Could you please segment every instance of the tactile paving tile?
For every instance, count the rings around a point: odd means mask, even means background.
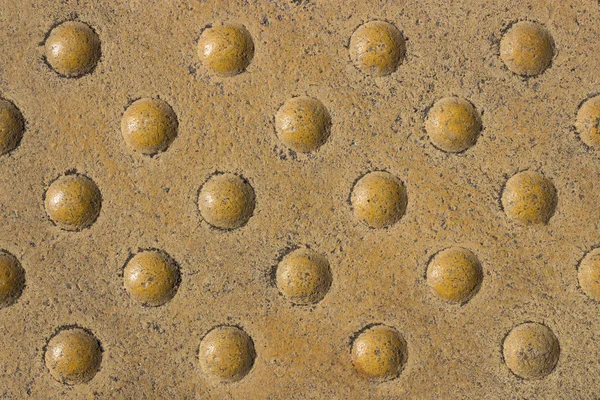
[[[374,1],[267,0],[245,1],[0,0],[0,250],[0,397],[4,399],[484,399],[599,399],[600,308],[599,205],[598,68],[600,60],[600,6],[596,0],[434,0]]]

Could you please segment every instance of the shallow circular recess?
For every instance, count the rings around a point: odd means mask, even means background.
[[[503,208],[507,216],[512,219],[523,224],[546,224],[554,213],[557,202],[557,196],[555,188],[551,181],[539,173],[534,171],[524,171],[516,174],[507,181],[503,191],[501,200]]]
[[[551,330],[544,325],[537,323],[530,322],[515,326],[506,337],[503,344],[503,350],[504,360],[509,369],[516,375],[525,379],[536,379],[545,377],[553,371],[559,359],[560,353],[560,348],[559,341]]]
[[[142,98],[132,103],[127,109],[123,115],[121,122],[121,129],[122,135],[127,146],[131,149],[146,155],[154,155],[160,152],[165,151],[177,136],[178,122],[176,114],[168,104],[160,99],[148,98]]]
[[[596,301],[600,301],[600,248],[596,248],[586,254],[579,264],[578,273],[578,279],[580,287],[587,296]]]
[[[198,42],[198,56],[203,65],[211,72],[219,76],[227,77],[236,75],[244,71],[250,63],[254,55],[254,44],[251,36],[249,32],[244,26],[234,23],[226,23],[207,27],[202,33]]]
[[[25,272],[17,258],[13,255],[6,251],[0,249],[0,308],[6,307],[14,304],[21,294],[25,285]]]
[[[483,280],[483,274],[481,265],[474,253],[469,250],[459,247],[453,247],[442,250],[431,259],[427,269],[427,283],[435,294],[442,300],[452,303],[462,303],[468,300],[473,296]]]
[[[253,213],[255,206],[255,195],[251,186],[245,180],[238,176],[230,173],[220,173],[212,176],[204,183],[200,190],[198,198],[198,205],[202,218],[213,227],[221,229],[235,229],[241,227],[249,220]]]
[[[375,171],[367,174],[360,178],[355,184],[351,194],[351,203],[355,217],[373,228],[385,228],[397,222],[404,215],[407,204],[407,195],[405,187],[402,181],[390,173],[382,171]]]
[[[24,132],[25,126],[23,117],[19,109],[11,102],[4,99],[0,99],[0,155],[4,155],[17,147],[22,138]]]
[[[72,231],[80,230],[90,226],[95,222],[100,212],[102,200],[100,191],[94,182],[89,178],[84,175],[76,173],[70,173],[61,176],[51,183],[45,194],[45,208],[47,213],[50,218],[56,225],[65,230]]]
[[[84,23],[76,21],[67,21],[53,28],[50,33],[45,42],[45,58],[54,71],[63,76],[70,77],[78,77],[90,72],[94,69],[101,55],[101,43],[98,36],[91,27]]]
[[[576,119],[575,126],[581,140],[587,145],[591,147],[598,148],[600,145],[600,95],[587,99],[579,108]]]
[[[131,257],[125,266],[124,271],[124,286],[128,294],[136,301],[147,306],[159,306],[164,304],[173,298],[177,291],[180,279],[180,273],[178,265],[167,253],[157,250],[146,250],[138,253]]]
[[[354,31],[350,39],[349,48],[350,57],[356,68],[366,75],[377,76],[385,76],[394,72],[402,62],[405,56],[406,49],[405,44],[405,40],[401,32],[393,25],[387,22],[381,21],[372,21],[362,25]]]
[[[58,381],[64,384],[73,385],[85,383],[91,380],[96,374],[100,367],[102,359],[102,350],[100,344],[96,338],[88,331],[78,327],[68,327],[61,329],[51,338],[47,344],[45,352],[45,363],[51,375]]]
[[[289,99],[283,104],[276,114],[275,123],[277,135],[281,142],[291,149],[298,152],[310,152],[315,150],[325,143],[329,137],[332,123],[330,114],[323,104],[319,100],[305,96],[301,96]]]
[[[351,351],[351,358],[355,369],[362,377],[375,382],[382,382],[391,380],[399,376],[406,362],[408,354],[406,342],[400,333],[393,328],[383,325],[374,325],[363,330],[353,341]]]
[[[276,274],[276,283],[279,290],[288,300],[294,304],[305,305],[317,303],[322,300],[327,293],[332,283],[332,276],[329,263],[325,256],[310,249],[306,248],[300,248],[286,255],[280,262],[277,267]]]
[[[481,118],[478,112],[472,104],[465,99],[454,97],[446,97],[437,101],[429,111],[425,124],[426,130],[433,145],[443,151],[452,153],[461,152],[469,148],[475,144],[482,128]]]
[[[524,76],[532,76],[540,74],[546,70],[550,65],[554,55],[554,41],[548,30],[542,25],[536,22],[522,21],[514,24],[510,28],[503,36],[500,43],[500,57],[510,71],[516,74]]]
[[[199,350],[199,360],[201,368],[205,374],[214,379],[223,382],[232,382],[239,381],[249,373],[253,366],[256,355],[253,342],[249,335],[239,328],[232,326],[219,326],[212,330],[202,339]]]

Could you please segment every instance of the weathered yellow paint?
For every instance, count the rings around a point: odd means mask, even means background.
[[[305,96],[288,99],[284,104],[277,112],[275,122],[277,135],[282,142],[288,147],[295,151],[302,152],[309,152],[315,150],[325,143],[329,136],[331,127],[331,117],[328,111],[319,100]]]
[[[46,60],[55,71],[62,75],[70,77],[77,77],[91,71],[95,66],[100,58],[101,44],[98,35],[87,25],[81,22],[73,21],[68,21],[59,25],[52,30],[45,43],[45,52]]]
[[[25,272],[18,260],[11,254],[4,251],[0,251],[0,308],[8,306],[14,303],[21,293],[25,284]]]
[[[600,249],[596,248],[586,255],[580,263],[578,271],[578,278],[580,287],[585,293],[588,296],[593,300],[600,301]]]
[[[145,98],[136,101],[129,106],[123,115],[121,122],[121,131],[126,144],[129,148],[147,155],[152,155],[167,149],[177,135],[178,122],[177,117],[171,107],[165,102],[159,99]]]
[[[482,126],[481,119],[477,111],[470,102],[464,99],[455,97],[446,97],[437,101],[428,113],[428,117],[425,123],[426,130],[429,135],[431,142],[440,149],[447,152],[460,152],[465,150],[474,145],[481,130]]]
[[[466,249],[458,247],[444,249],[436,255],[431,261],[427,270],[427,282],[437,296],[446,301],[454,303],[467,301],[481,282],[483,277],[481,266],[476,256],[470,251]]]
[[[45,208],[48,215],[56,224],[63,229],[72,231],[81,229],[92,225],[99,215],[101,207],[101,195],[99,189],[93,181],[84,175],[78,174],[71,174],[58,177],[49,187],[45,196]]]
[[[329,289],[332,281],[332,277],[328,261],[326,257],[312,250],[306,248],[302,248],[294,251],[283,258],[277,267],[276,276],[276,281],[278,289],[287,299],[296,304],[309,304],[318,302],[323,298]]]
[[[46,365],[51,374],[57,381],[71,385],[79,384],[87,382],[94,377],[100,366],[102,358],[102,354],[98,341],[85,330],[78,328],[69,328],[61,331],[50,340],[46,349],[45,358]]]
[[[398,221],[404,214],[407,203],[407,197],[406,190],[402,182],[398,178],[387,172],[380,171],[376,171],[367,174],[360,179],[354,186],[351,197],[351,201],[355,217],[374,228],[383,228],[391,225]]]
[[[24,130],[24,125],[23,118],[21,113],[14,104],[7,100],[0,99],[0,155],[4,154],[14,149],[22,138]]]
[[[551,373],[554,369],[558,361],[560,353],[560,348],[558,340],[552,331],[546,326],[536,323],[524,323],[514,328],[505,339],[503,346],[503,353],[506,364],[513,373],[525,379],[532,379],[541,378]]]
[[[407,357],[407,346],[405,341],[401,335],[394,329],[384,325],[376,325],[363,332],[354,340],[351,351],[352,362],[355,368],[360,375],[370,380],[381,382],[396,378],[401,372]]]
[[[250,34],[246,28],[239,24],[223,24],[213,26],[205,29],[202,33],[198,42],[198,56],[205,67],[217,75],[226,77],[236,75],[245,70],[250,63],[254,55],[254,46],[252,38]]]
[[[205,374],[214,379],[225,382],[234,382],[239,380],[248,374],[252,367],[256,356],[254,346],[251,338],[242,330],[236,327],[230,326],[221,326],[212,330],[205,336],[201,342],[199,350],[199,359],[200,365]]]
[[[550,64],[554,55],[554,45],[552,37],[546,28],[538,23],[523,21],[513,25],[503,37],[500,44],[500,56],[509,70],[517,74],[527,76],[537,75],[543,72]]]
[[[363,73],[367,75],[378,76],[384,76],[392,73],[396,70],[403,60],[406,50],[405,45],[405,41],[400,31],[393,25],[387,22],[381,21],[372,21],[358,27],[351,37],[349,49],[350,57],[358,69]]]
[[[556,191],[551,181],[550,181],[539,173],[534,171],[525,171],[516,174],[507,181],[502,196],[502,203],[505,213],[512,219],[524,224],[544,224],[548,222],[555,210],[557,199]]]
[[[593,147],[598,147],[600,144],[600,96],[596,96],[589,99],[583,103],[578,112],[575,125],[581,140],[587,145]]]
[[[124,269],[124,286],[130,296],[135,300],[145,305],[152,306],[159,306],[167,302],[174,296],[176,292],[180,274],[176,263],[167,255],[161,252],[160,251],[142,251],[131,258]]]
[[[238,228],[246,223],[251,216],[253,212],[255,204],[255,196],[252,187],[242,179],[234,174],[227,173],[212,176],[203,186],[199,194],[198,205],[201,214],[205,221],[215,227],[223,229],[233,229]]]

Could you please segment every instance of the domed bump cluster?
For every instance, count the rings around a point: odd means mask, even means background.
[[[19,260],[12,254],[4,250],[0,250],[0,309],[6,307],[10,306],[16,302],[21,295],[25,286],[25,272]]]
[[[132,150],[151,156],[166,150],[177,136],[178,126],[177,116],[171,107],[163,100],[151,98],[143,98],[137,100],[130,105],[123,115],[121,122],[121,132],[126,145]]]
[[[500,57],[510,71],[516,74],[524,76],[533,76],[538,75],[545,71],[550,65],[554,56],[554,42],[552,37],[548,30],[542,25],[536,22],[522,21],[512,25],[503,36],[500,43]]]
[[[276,270],[276,284],[278,289],[282,295],[293,304],[304,305],[314,304],[322,300],[327,293],[332,283],[332,275],[329,263],[325,256],[313,250],[306,248],[301,248],[291,252],[284,257],[279,263]]]
[[[586,295],[593,300],[600,302],[600,248],[595,248],[586,254],[579,264],[578,271],[578,278],[579,286]]]
[[[398,67],[403,61],[406,53],[405,40],[401,32],[395,26],[390,23],[382,21],[371,21],[362,25],[355,30],[350,39],[349,48],[350,57],[356,68],[364,74],[377,77],[387,76],[396,71]]]
[[[53,222],[62,229],[69,231],[77,231],[91,226],[97,219],[101,211],[102,199],[100,191],[96,184],[92,180],[86,176],[78,173],[68,173],[59,177],[51,183],[46,192],[44,201],[46,213]]]
[[[338,121],[333,126],[332,115],[353,114],[351,109],[337,110],[332,105],[340,103],[330,101],[329,95],[320,99],[305,95],[291,98],[298,87],[312,87],[315,82],[303,81],[302,78],[317,72],[327,78],[327,74],[333,74],[335,79],[331,83],[326,80],[318,93],[333,92],[346,71],[352,76],[361,76],[359,84],[362,89],[360,95],[376,103],[375,98],[369,98],[374,92],[375,96],[393,97],[403,82],[399,72],[394,78],[400,67],[406,60],[408,40],[393,22],[369,21],[360,26],[350,35],[350,31],[345,32],[349,53],[344,53],[343,44],[337,40],[338,50],[315,56],[314,48],[303,48],[302,44],[312,46],[314,39],[300,44],[296,50],[307,50],[297,52],[296,56],[304,58],[299,64],[297,62],[287,63],[287,67],[304,68],[295,80],[290,77],[294,75],[293,71],[284,74],[288,79],[279,79],[281,85],[289,87],[261,86],[269,72],[263,66],[277,56],[277,49],[266,49],[265,53],[254,59],[255,43],[249,30],[239,23],[221,23],[203,29],[196,44],[186,50],[198,59],[206,82],[221,80],[228,88],[242,91],[250,87],[246,85],[228,86],[233,82],[230,78],[252,68],[252,63],[264,63],[256,68],[259,73],[255,75],[243,74],[241,78],[252,84],[250,89],[262,89],[260,105],[253,108],[267,112],[258,121],[268,121],[271,118],[271,126],[263,126],[262,133],[274,131],[279,141],[292,152],[311,153],[316,152],[331,140],[332,128],[335,128],[337,136]],[[117,49],[117,52],[106,52],[98,33],[88,24],[79,21],[66,21],[49,30],[42,46],[37,49],[44,54],[46,76],[51,78],[56,74],[59,78],[50,80],[50,86],[44,87],[44,81],[35,83],[41,85],[38,91],[52,94],[55,88],[58,93],[75,96],[78,92],[91,96],[89,104],[97,104],[107,97],[108,91],[94,98],[103,85],[91,84],[99,77],[110,90],[112,72],[124,54],[119,48],[124,38],[107,31],[106,39],[117,39],[106,45],[106,49]],[[399,223],[407,211],[408,198],[406,182],[412,184],[416,193],[411,192],[411,206],[418,212],[417,200],[421,201],[424,193],[419,193],[419,179],[402,182],[403,178],[384,171],[374,171],[358,177],[358,173],[350,178],[357,178],[352,187],[349,180],[344,184],[350,205],[346,211],[352,225],[360,225],[357,238],[351,228],[349,242],[371,241],[375,246],[381,243],[382,235],[404,233],[390,229],[387,233],[385,229]],[[194,189],[199,189],[196,197],[181,207],[197,207],[201,218],[196,222],[216,229],[206,229],[205,235],[220,235],[216,230],[235,230],[241,228],[251,220],[257,206],[257,196],[261,198],[264,184],[274,190],[269,181],[269,163],[273,162],[268,152],[256,151],[255,154],[267,155],[264,160],[250,160],[251,157],[242,157],[232,164],[251,169],[252,165],[265,161],[259,169],[267,175],[250,170],[248,173],[265,179],[256,192],[248,180],[233,173],[220,173],[207,177],[205,182],[198,181]],[[287,317],[295,315],[299,317],[296,322],[302,323],[304,318],[314,310],[314,316],[324,315],[321,311],[328,306],[338,304],[337,300],[327,305],[329,293],[335,282],[327,255],[308,248],[299,248],[288,253],[270,270],[273,284],[284,299],[283,309],[271,310],[275,313],[282,312]],[[168,306],[173,299],[181,300],[181,297],[176,297],[182,277],[178,262],[163,250],[143,249],[132,255],[122,266],[123,289],[128,296],[116,296],[117,300],[125,300],[128,311],[139,311],[140,317],[162,316],[160,318],[169,318],[169,308],[182,306],[176,301]],[[89,231],[87,235],[59,233],[58,228],[68,231],[78,231],[90,227],[98,220],[103,206],[102,192],[90,177],[75,172],[67,172],[48,184],[42,199],[41,191],[37,199],[41,208],[42,202],[49,220],[46,225],[54,233],[50,239],[67,239],[76,241],[69,244],[75,253],[84,251],[76,248],[77,240],[101,240],[102,229]],[[436,244],[428,253],[436,252],[425,266],[425,263],[419,266],[420,271],[425,273],[426,290],[432,291],[430,307],[458,311],[468,318],[473,305],[462,309],[444,304],[462,305],[474,299],[478,302],[479,298],[474,298],[484,283],[484,267],[472,250],[456,246],[443,249]],[[172,148],[178,135],[187,135],[192,120],[181,122],[175,110],[179,111],[176,103],[170,104],[158,98],[140,98],[129,105],[122,115],[100,110],[100,116],[120,115],[120,133],[124,143],[123,149],[135,154],[153,157]],[[47,341],[42,351],[38,345],[39,361],[43,358],[50,379],[50,376],[65,385],[83,384],[93,380],[104,362],[107,366],[113,357],[107,357],[97,337],[90,331],[77,326],[62,326]],[[516,375],[511,378],[540,379],[554,372],[561,356],[561,342],[548,326],[529,322],[514,327],[502,341],[498,337],[494,343],[484,343],[485,346],[496,346],[496,361],[502,361],[507,366],[496,371]],[[403,334],[390,325],[370,324],[355,334],[344,356],[346,365],[356,376],[375,383],[391,381],[401,375],[409,359],[408,346]],[[197,378],[224,384],[242,380],[250,374],[258,357],[253,340],[241,327],[221,325],[211,329],[197,344],[197,357],[193,365],[200,373]],[[454,154],[468,151],[477,144],[483,129],[482,110],[489,105],[471,103],[466,97],[438,97],[422,122],[432,146],[442,152]],[[524,78],[542,75],[550,67],[557,52],[549,26],[529,21],[520,21],[507,28],[500,41],[496,63],[504,73],[504,78],[510,77],[513,81],[520,81],[513,73]],[[557,190],[550,178],[534,171],[519,172],[506,181],[499,198],[502,210],[508,219],[524,225],[537,225],[540,229],[552,219],[558,203]],[[35,117],[37,115],[38,121],[31,121],[33,127],[48,125],[46,122],[57,122],[49,125],[69,128],[70,121],[54,121],[52,115],[44,115],[49,109],[34,107],[41,102],[31,98],[30,85],[25,85],[25,92],[14,94],[15,102],[0,99],[0,155],[6,155],[17,147],[25,134],[26,124],[23,115]],[[0,250],[0,311],[9,316],[23,312],[30,302],[33,309],[40,306],[35,301],[44,300],[44,296],[31,296],[19,303],[19,298],[27,293],[25,271],[18,259],[7,251]],[[571,282],[574,284],[575,273],[582,293],[580,293],[580,300],[584,300],[593,308],[592,301],[600,301],[600,249],[593,249],[582,258],[576,270],[571,268]],[[597,147],[600,141],[600,96],[589,97],[577,110],[577,115],[571,115],[571,122],[585,146]],[[355,133],[352,128],[342,133],[346,136],[338,149],[333,146],[327,149],[333,157],[327,160],[321,160],[320,157],[307,156],[310,161],[307,165],[287,165],[294,168],[299,167],[304,178],[315,179],[319,176],[310,173],[312,167],[320,172],[335,165],[347,170],[351,165],[341,165],[352,150],[360,151],[359,146],[354,146]],[[283,31],[280,28],[291,21],[285,15],[276,15],[266,10],[261,20],[249,16],[248,21],[255,21],[256,25],[252,32],[262,32],[256,43],[276,43],[280,38],[275,37]],[[26,168],[23,177],[43,173],[44,168],[39,168],[41,159],[32,164],[34,167],[24,167],[22,163],[35,158],[35,153],[20,154],[20,152],[0,158],[0,164],[5,165],[6,180],[22,168]],[[36,46],[25,37],[15,41],[21,46],[14,57],[8,57],[7,71],[16,71],[21,66],[25,69],[15,76],[28,76],[28,63],[19,61],[32,59],[25,54]],[[151,169],[128,171],[126,163],[118,162],[125,175],[134,173],[146,183],[153,181],[143,174],[155,172],[158,165],[161,173],[182,163],[169,164],[170,157],[155,159],[146,165]],[[73,156],[77,162],[91,167],[101,163],[105,156],[103,149],[99,160],[93,148]],[[517,92],[504,94],[509,99],[521,95],[523,99],[529,99],[537,92],[543,95],[543,81],[536,85],[524,85]],[[76,80],[66,78],[79,78],[94,71],[103,56],[119,55],[107,64],[109,74]],[[252,225],[249,230],[234,232],[229,238],[242,245],[261,228]],[[485,69],[491,65],[486,47],[480,49],[481,55],[465,64],[472,66],[478,63]],[[356,158],[350,164],[356,164],[361,159],[370,165],[370,160],[389,159],[389,154],[355,154]],[[34,137],[28,146],[42,143],[50,153],[57,145],[55,138],[42,137],[41,142]],[[223,91],[219,82],[211,82],[217,85],[206,92],[219,104],[219,97],[229,90]],[[168,82],[168,78],[145,82],[151,84],[158,82],[168,89],[182,88],[181,82]],[[260,131],[248,132],[252,140],[245,140],[259,146],[266,144],[260,137]],[[265,199],[265,212],[285,212],[281,204],[271,204]],[[417,78],[424,91],[434,79],[430,73]],[[28,248],[40,245],[33,240],[31,243],[21,243],[19,254],[27,254]],[[114,173],[114,168],[99,168],[106,173],[98,182],[110,182],[110,173]],[[281,361],[273,357],[273,352],[260,364],[268,369],[269,365]],[[13,211],[16,221],[19,219],[19,208],[9,204],[3,205],[6,212]],[[350,253],[358,248],[348,245],[342,237],[338,247]],[[280,30],[269,32],[269,18],[281,19],[276,24]],[[418,43],[428,28],[423,26],[413,32]],[[380,118],[370,118],[384,130],[390,127],[388,123]],[[8,82],[5,86],[12,92],[23,86],[19,82]],[[49,161],[57,162],[56,158],[65,152],[58,143],[59,155],[46,154]],[[561,223],[544,233],[551,236],[564,227]],[[240,394],[249,393],[256,388],[249,378],[246,383],[250,383]],[[193,148],[203,141],[189,140],[190,136],[184,141]],[[421,154],[409,154],[412,161],[425,160]],[[474,153],[457,157],[463,161],[473,160]],[[410,223],[419,225],[420,213],[416,212]],[[411,94],[416,103],[424,96],[424,92]],[[306,68],[307,63],[322,61],[318,68]],[[378,311],[369,309],[373,299],[366,302],[366,310],[357,309],[358,312]],[[566,100],[573,98],[572,90],[561,93]],[[281,235],[265,235],[264,239],[281,240]],[[509,145],[510,141],[499,140],[500,150]],[[340,63],[345,61],[350,71],[339,70]],[[474,93],[480,88],[466,87],[464,93]],[[580,83],[580,90],[589,90],[584,87],[591,82],[584,80]],[[22,234],[13,235],[12,240],[21,240],[27,236]],[[413,104],[415,110],[426,108],[427,104]],[[441,158],[453,162],[457,160],[455,156],[442,156]],[[309,226],[323,221],[307,221],[299,224]],[[239,99],[252,97],[252,93],[240,93]],[[105,276],[106,279],[121,280],[121,275]],[[573,338],[561,338],[563,345],[570,344]],[[139,80],[136,71],[129,71],[127,75]],[[485,97],[494,104],[494,98],[503,98],[502,92],[499,96]],[[306,33],[305,30],[291,29],[288,33]],[[456,66],[465,60],[456,60],[447,64]],[[110,24],[98,32],[115,28],[114,24]],[[276,74],[270,78],[271,84],[281,76]],[[411,123],[414,116],[409,116],[408,129],[415,125]],[[555,32],[564,32],[566,26],[559,26]],[[337,194],[334,182],[329,194]],[[89,106],[83,107],[81,114],[86,117],[85,111],[89,111]],[[109,125],[119,122],[119,116],[114,121],[104,121]],[[561,146],[550,146],[550,151],[560,150]],[[397,140],[389,139],[391,147],[398,144]],[[341,255],[347,260],[353,259],[352,254]],[[563,55],[576,46],[566,46]],[[489,155],[495,149],[480,149]],[[216,154],[205,154],[206,162]],[[37,337],[40,345],[48,337]],[[27,276],[30,285],[36,283],[32,277]],[[566,109],[575,114],[574,104]],[[403,177],[411,176],[412,172],[402,172]],[[288,229],[293,238],[297,229]],[[560,25],[560,20],[552,21],[552,26]],[[96,228],[103,228],[112,225],[103,223]],[[275,99],[287,100],[280,106]],[[110,365],[109,368],[120,368],[121,364]],[[188,66],[191,74],[194,74],[194,66]],[[232,131],[239,131],[240,126],[233,126]],[[118,138],[119,127],[112,134]],[[334,348],[342,343],[328,343]],[[275,87],[279,94],[268,92]],[[232,124],[240,121],[239,118],[232,118]],[[92,134],[105,135],[106,132],[92,132]],[[264,294],[260,286],[255,293]],[[373,390],[373,384],[362,382]],[[508,224],[519,232],[516,224]],[[526,235],[522,239],[531,239],[534,236]],[[271,294],[276,295],[274,288],[269,288]],[[337,92],[343,97],[348,91]],[[190,154],[199,149],[187,149]],[[428,220],[434,217],[434,213],[429,213]],[[310,354],[299,357],[300,362]],[[397,165],[394,168],[404,168],[406,165]],[[192,86],[195,79],[187,79]],[[570,190],[568,187],[559,188],[562,191]],[[58,228],[51,228],[51,220]],[[28,113],[25,108],[21,111],[18,107],[30,108]],[[447,32],[438,32],[442,38]],[[182,61],[190,59],[183,54]],[[335,67],[328,71],[326,67],[333,65]],[[489,116],[491,123],[497,117]],[[304,307],[286,307],[289,304]],[[270,343],[261,343],[266,349]],[[571,79],[563,82],[567,87]],[[379,229],[379,231],[369,231],[368,228]],[[33,21],[31,26],[41,26]],[[174,21],[180,18],[174,13]],[[570,40],[570,37],[563,37],[561,40]],[[290,54],[278,54],[284,58]],[[568,68],[561,67],[563,74]],[[89,387],[91,394],[96,388]],[[231,158],[239,157],[233,152]],[[583,224],[587,222],[584,212]],[[398,13],[387,13],[388,15],[399,15]],[[87,119],[98,122],[98,118]],[[152,309],[142,307],[164,307]],[[497,141],[490,135],[491,142]],[[406,250],[414,253],[415,248]],[[291,37],[282,38],[288,42]],[[175,67],[182,67],[181,61]],[[177,195],[171,199],[177,202]],[[266,219],[273,220],[273,214]],[[587,301],[584,296],[589,297],[592,301]],[[287,46],[287,51],[295,46]],[[314,305],[324,301],[319,307]],[[220,310],[212,310],[221,315]],[[71,100],[82,102],[74,97]],[[539,155],[534,151],[531,156]],[[18,64],[10,65],[14,60]],[[318,191],[327,192],[327,188]],[[486,215],[493,219],[495,215]],[[210,129],[211,123],[205,124]],[[156,192],[161,190],[157,185]],[[15,244],[9,241],[12,248]],[[133,352],[135,349],[124,349]],[[270,171],[276,175],[278,171]],[[113,356],[120,357],[116,352]],[[34,260],[36,257],[26,257]],[[227,386],[223,390],[228,392]]]
[[[436,254],[431,260],[427,269],[427,283],[432,290],[434,294],[444,301],[451,303],[463,303],[467,301],[474,295],[481,284],[483,277],[482,267],[478,259],[472,251],[459,247],[452,247],[443,250]]]
[[[217,381],[228,383],[239,381],[247,375],[253,367],[256,354],[253,341],[245,331],[235,326],[218,326],[210,331],[201,341],[198,354],[200,365],[202,370],[208,377]]]
[[[385,325],[380,324],[365,327],[354,339],[351,346],[351,358],[353,366],[360,376],[368,380],[375,382],[382,382],[391,380],[397,378],[400,374],[405,365],[408,355],[407,343],[401,334],[395,329]]]
[[[76,21],[66,21],[55,27],[51,30],[45,42],[45,59],[52,69],[60,75],[67,77],[79,77],[90,72],[96,67],[101,55],[101,43],[99,38],[95,31],[88,25],[82,22]]]
[[[276,114],[275,120],[276,132],[279,139],[289,148],[295,151],[304,153],[314,151],[326,142],[330,134],[332,122],[330,114],[323,104],[319,100],[305,96],[301,96],[289,99],[283,104]]]
[[[20,111],[11,101],[0,98],[0,156],[8,153],[17,147],[23,136],[25,128],[24,119]]]
[[[235,23],[224,23],[207,27],[202,33],[198,41],[198,55],[201,62],[205,68],[217,76],[226,77],[234,76],[242,72],[248,67],[254,56],[254,43],[251,34],[243,25]]]
[[[217,173],[210,177],[202,186],[199,192],[198,199],[198,206],[201,216],[207,223],[216,228],[226,230],[230,230],[238,228],[246,224],[252,215],[255,207],[255,194],[253,189],[247,181],[239,176],[229,173]]]
[[[596,148],[600,147],[600,96],[594,96],[583,102],[579,108],[576,119],[575,124],[576,129],[582,142],[591,147]]]
[[[46,345],[44,357],[46,366],[52,377],[61,383],[68,385],[74,385],[86,383],[93,379],[100,368],[102,360],[102,349],[100,343],[92,333],[79,327],[62,327],[51,338]]]
[[[506,183],[502,194],[501,201],[504,211],[509,218],[525,225],[540,224],[547,224],[554,213],[557,203],[557,195],[556,190],[552,182],[541,174],[535,171],[524,171],[516,174],[509,179]]]
[[[465,99],[454,97],[446,97],[437,101],[429,111],[425,123],[425,127],[431,142],[437,148],[446,152],[455,153],[465,151],[476,143],[477,139],[482,128],[481,118],[478,112],[472,104]]]
[[[124,286],[127,292],[132,299],[146,306],[161,306],[173,298],[177,291],[180,280],[180,274],[179,267],[173,258],[163,251],[157,250],[145,250],[139,252],[131,257],[126,264],[123,271]]]
[[[362,176],[355,184],[352,190],[350,199],[354,215],[359,220],[363,222],[372,228],[385,228],[390,226],[399,221],[405,213],[408,201],[406,189],[402,181],[394,175],[384,171],[374,171]]]
[[[528,322],[517,326],[511,330],[504,340],[503,345],[503,355],[505,363],[512,373],[524,379],[537,379],[545,377],[554,370],[558,362],[560,354],[560,347],[558,339],[552,331],[544,325],[532,322]]]

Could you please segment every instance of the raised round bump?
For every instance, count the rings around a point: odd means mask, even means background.
[[[25,272],[17,258],[9,252],[0,249],[0,308],[6,307],[14,304],[21,295],[25,285]]]
[[[524,76],[532,76],[540,74],[546,70],[550,65],[554,56],[554,42],[548,30],[542,25],[536,22],[522,21],[514,24],[510,28],[503,36],[500,43],[500,56],[508,69],[516,74]]]
[[[557,197],[556,190],[551,181],[538,172],[532,171],[524,171],[516,174],[507,181],[503,191],[501,200],[504,211],[508,217],[522,224],[546,224],[554,213],[557,202]]]
[[[586,254],[579,264],[578,271],[578,281],[581,288],[586,295],[593,300],[600,301],[600,248],[595,248]]]
[[[286,146],[295,151],[300,152],[310,152],[317,149],[326,142],[330,134],[331,126],[331,117],[328,111],[325,107],[319,100],[305,96],[301,96],[292,98],[286,101],[277,112],[275,119],[276,132],[278,137]]]
[[[53,378],[62,383],[68,385],[73,385],[85,383],[91,380],[96,374],[100,368],[102,357],[102,350],[100,344],[96,338],[88,331],[78,327],[61,328],[48,342],[46,348],[44,357],[46,366]]]
[[[121,131],[125,142],[130,149],[134,150],[146,155],[154,155],[160,152],[165,151],[177,136],[178,122],[177,117],[172,108],[165,102],[159,99],[149,98],[142,98],[132,103],[127,109],[123,115],[121,122]]]
[[[474,145],[482,128],[481,117],[473,105],[468,101],[464,99],[456,97],[446,97],[437,101],[429,111],[425,124],[425,127],[431,141],[434,146],[446,152],[454,153],[463,151]]]
[[[134,255],[126,264],[123,272],[124,278],[124,287],[131,298],[140,303],[147,306],[159,306],[164,304],[170,300],[175,296],[178,286],[180,278],[180,272],[177,264],[169,255],[162,251],[154,250],[144,250]]]
[[[253,341],[247,333],[238,327],[230,326],[219,326],[210,331],[202,340],[200,346],[198,355],[201,368],[206,375],[213,379],[223,382],[229,383],[239,381],[249,373],[253,366],[256,355]]]
[[[356,68],[366,75],[377,76],[379,77],[388,75],[394,72],[402,62],[405,56],[406,49],[405,44],[405,40],[401,32],[393,25],[387,22],[381,21],[371,21],[362,25],[354,31],[350,39],[349,48],[350,57]]]
[[[221,229],[229,230],[238,228],[244,225],[249,220],[253,213],[255,206],[255,194],[250,184],[240,177],[230,173],[220,173],[212,176],[204,183],[200,190],[198,198],[198,205],[202,218],[212,226]]]
[[[392,225],[401,219],[405,212],[407,204],[407,195],[405,187],[402,181],[390,173],[382,171],[375,171],[367,174],[360,178],[355,184],[352,191],[350,199],[355,217],[360,220],[372,228],[384,228]]]
[[[276,283],[279,290],[291,303],[304,305],[316,303],[323,299],[330,287],[332,282],[332,276],[328,260],[325,256],[310,249],[304,248],[300,248],[286,255],[280,262],[277,267],[276,274]]]
[[[407,360],[408,355],[406,342],[402,336],[396,329],[383,325],[374,325],[362,331],[354,340],[352,344],[351,353],[352,362],[354,367],[359,374],[366,379],[377,382],[382,382],[391,380],[397,378],[400,374]]]
[[[458,303],[467,301],[476,291],[483,279],[483,275],[481,265],[475,254],[469,250],[459,247],[452,247],[443,250],[436,254],[431,260],[427,269],[427,283],[435,294],[442,300],[452,303]]]
[[[51,183],[45,194],[45,208],[48,215],[53,222],[62,229],[70,231],[74,231],[89,227],[95,222],[100,213],[102,201],[102,199],[99,189],[91,179],[84,175],[76,173],[70,173],[61,176]]]
[[[16,148],[22,138],[24,132],[25,126],[23,117],[19,109],[11,102],[4,99],[0,99],[0,155],[5,154]]]
[[[101,49],[101,43],[98,36],[90,26],[82,22],[76,21],[67,21],[53,28],[45,42],[45,58],[54,71],[63,76],[70,77],[78,77],[90,72],[94,69],[100,57]]]
[[[198,56],[203,65],[210,71],[216,75],[226,77],[230,77],[238,74],[244,71],[250,63],[254,55],[254,44],[251,36],[249,32],[244,26],[234,23],[225,23],[207,27],[202,33],[198,42]]]
[[[591,147],[595,147],[596,148],[600,146],[600,94],[599,96],[595,96],[588,99],[581,105],[578,111],[575,124],[576,129],[582,142]]]
[[[554,370],[558,362],[560,354],[560,347],[558,339],[550,329],[544,325],[537,323],[529,322],[517,326],[511,330],[504,340],[503,347],[503,352],[504,360],[509,369],[516,375],[525,379],[537,379],[545,377]]]

